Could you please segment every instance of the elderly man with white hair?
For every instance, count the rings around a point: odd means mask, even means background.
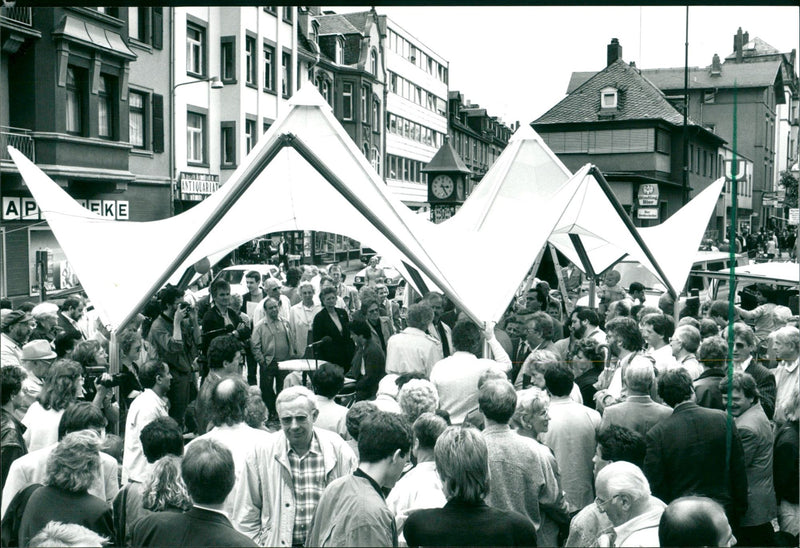
[[[36,326],[29,337],[29,341],[40,339],[44,339],[52,344],[60,330],[58,326],[58,306],[54,303],[46,301],[38,304],[31,310],[31,314],[36,322]]]
[[[599,473],[596,480],[596,504],[599,511],[606,514],[614,526],[612,531],[599,535],[597,546],[634,547],[659,545],[658,530],[660,520],[666,506],[662,501],[651,495],[649,483],[640,468],[630,462],[618,461],[607,465]]]
[[[680,325],[675,330],[669,342],[673,356],[676,360],[678,366],[682,367],[688,371],[694,381],[703,373],[704,369],[697,359],[695,354],[701,342],[701,336],[698,329],[690,325]]]
[[[785,326],[773,332],[775,357],[780,361],[774,372],[777,388],[775,406],[775,412],[774,421],[779,425],[787,420],[783,411],[785,402],[790,399],[792,390],[797,390],[798,383],[800,383],[800,369],[798,365],[800,358],[800,331],[792,326]]]
[[[608,407],[604,410],[600,426],[601,431],[613,424],[624,427],[639,433],[644,437],[651,427],[672,414],[672,409],[667,406],[654,401],[650,395],[655,382],[655,366],[647,361],[638,361],[631,364],[624,373],[625,382],[628,390],[628,397],[621,402]]]
[[[241,516],[240,524],[249,531],[259,529],[253,540],[261,546],[291,546],[304,544],[309,526],[324,489],[335,479],[351,473],[356,469],[357,459],[349,445],[337,434],[314,426],[318,413],[315,395],[305,387],[293,386],[280,391],[276,403],[281,429],[271,435],[269,442],[256,448],[254,458],[247,460],[244,472],[246,485],[242,492],[254,509],[249,516]]]

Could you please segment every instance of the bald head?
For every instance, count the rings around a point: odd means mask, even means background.
[[[227,425],[231,426],[244,422],[248,393],[248,387],[241,378],[233,377],[223,378],[213,389],[211,397],[212,415],[212,421],[215,426]]]
[[[659,542],[661,546],[731,546],[734,538],[723,507],[718,503],[707,497],[690,496],[678,498],[669,504],[662,515],[659,526]]]

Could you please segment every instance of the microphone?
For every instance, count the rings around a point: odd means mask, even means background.
[[[322,345],[326,343],[332,342],[332,338],[329,336],[324,336],[322,339],[316,342],[307,345],[307,348],[314,348],[318,346]]]

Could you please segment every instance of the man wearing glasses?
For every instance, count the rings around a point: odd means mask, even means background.
[[[324,489],[332,480],[354,472],[358,463],[353,451],[338,434],[314,427],[318,414],[315,395],[304,386],[292,386],[279,393],[276,404],[282,430],[272,436],[270,442],[256,449],[254,458],[248,459],[244,473],[247,477],[244,497],[254,502],[254,511],[242,523],[250,528],[249,520],[258,520],[259,533],[255,540],[261,546],[303,546],[309,526]]]

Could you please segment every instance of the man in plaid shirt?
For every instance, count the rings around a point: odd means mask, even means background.
[[[270,442],[256,448],[254,458],[248,460],[244,471],[246,485],[243,499],[253,506],[243,517],[244,526],[249,529],[255,527],[260,530],[255,540],[260,546],[300,546],[304,544],[308,528],[324,489],[333,480],[351,473],[357,467],[357,460],[351,448],[338,434],[313,427],[318,415],[315,395],[303,386],[292,386],[279,393],[276,404],[282,430],[271,435]]]

